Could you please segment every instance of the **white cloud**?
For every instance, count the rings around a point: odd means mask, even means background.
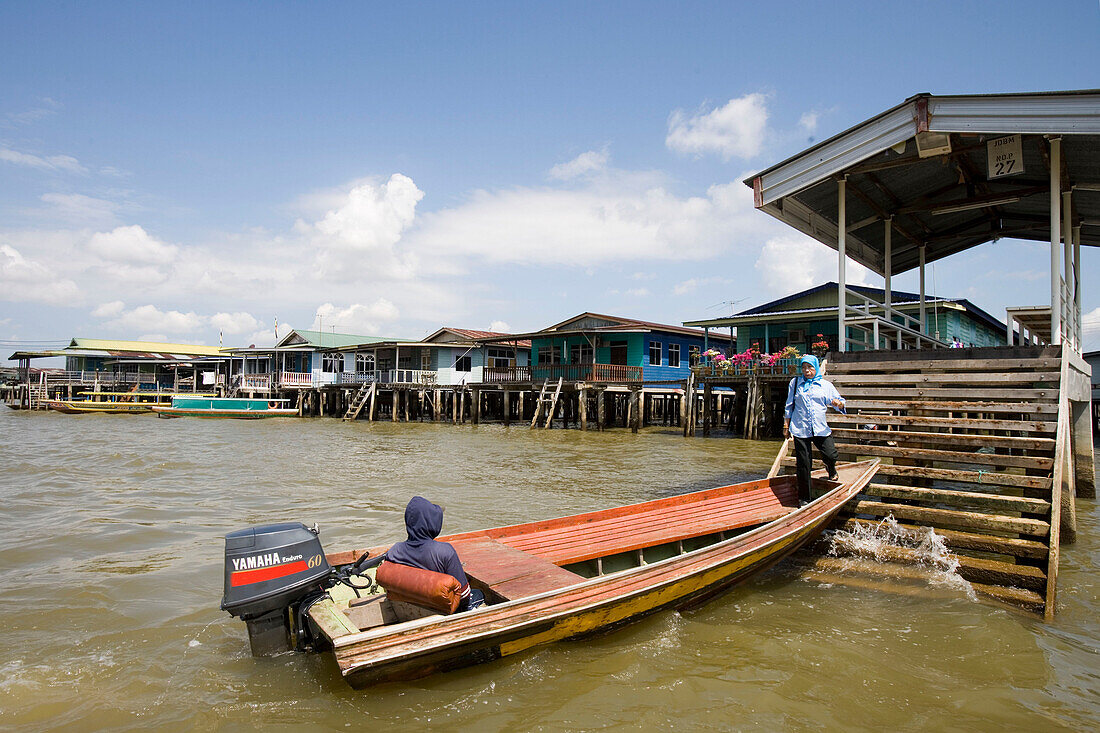
[[[607,150],[601,151],[588,151],[581,154],[569,162],[558,164],[552,167],[548,174],[551,179],[560,180],[569,180],[587,174],[603,170],[606,166],[609,156]]]
[[[830,281],[837,281],[837,253],[819,242],[800,236],[783,236],[766,241],[755,266],[766,289],[775,295],[786,295]],[[849,259],[846,268],[846,279],[849,284],[866,285],[869,272],[866,268]]]
[[[16,151],[9,148],[0,148],[0,161],[6,162],[21,166],[33,168],[40,170],[61,171],[83,174],[88,170],[75,158],[68,155],[42,156]]]
[[[123,301],[116,300],[111,302],[101,304],[92,311],[93,316],[99,318],[114,318],[120,315],[125,310],[125,305]]]
[[[488,330],[492,332],[503,333],[511,333],[511,328],[507,322],[500,320],[494,320],[490,325]]]
[[[1085,352],[1100,350],[1100,306],[1087,313],[1082,314],[1082,350]],[[1095,373],[1093,382],[1097,381]]]
[[[383,324],[395,321],[399,315],[397,307],[386,298],[380,298],[370,304],[354,304],[342,309],[330,303],[325,303],[317,308],[312,330],[333,330],[337,333],[360,335],[378,335]]]
[[[802,131],[808,134],[813,134],[816,130],[820,114],[816,111],[810,111],[803,114],[799,121],[799,126]]]
[[[161,311],[156,306],[149,304],[119,313],[110,320],[107,325],[131,332],[190,333],[200,330],[208,321],[194,312],[183,313],[175,310],[167,311]]]
[[[107,260],[115,262],[148,265],[162,265],[170,263],[176,256],[178,247],[160,241],[151,236],[139,225],[116,227],[112,232],[102,232],[94,234],[89,241],[88,246],[89,251]]]
[[[416,206],[424,194],[409,177],[394,173],[385,184],[379,185],[369,182],[360,183],[349,191],[339,207],[328,211],[321,220],[311,226],[300,224],[299,229],[309,235],[317,252],[316,267],[318,276],[344,281],[371,276],[393,279],[411,278],[415,270],[415,259],[398,252],[395,247],[414,219]]]
[[[60,305],[69,305],[80,296],[80,291],[76,283],[70,279],[57,275],[53,269],[33,260],[28,259],[12,246],[0,245],[0,299],[18,302],[22,301]]]
[[[112,201],[76,194],[46,193],[40,198],[48,207],[43,213],[48,215],[51,219],[83,225],[94,226],[114,225],[119,205]]]
[[[674,110],[669,119],[666,146],[677,152],[699,155],[715,152],[727,161],[734,157],[751,158],[759,154],[765,137],[768,114],[765,94],[753,93],[731,100],[722,107],[688,116],[683,110]]]
[[[497,191],[478,191],[463,205],[425,215],[419,227],[408,236],[408,244],[426,264],[446,257],[450,263],[466,264],[463,259],[481,259],[498,263],[549,264],[583,267],[615,261],[702,259],[737,246],[745,234],[760,228],[763,219],[753,210],[751,190],[738,182],[712,186],[704,196],[679,197],[660,185],[637,186],[640,181],[629,175],[607,175],[577,190],[519,188]]]
[[[210,317],[209,322],[213,327],[226,334],[238,334],[257,329],[262,325],[257,319],[247,312],[238,312],[230,313],[220,312]]]
[[[719,276],[710,276],[712,277],[695,278],[691,278],[676,284],[673,289],[674,295],[684,295],[688,293],[696,291],[708,285],[713,285],[728,284],[733,282],[732,279]]]

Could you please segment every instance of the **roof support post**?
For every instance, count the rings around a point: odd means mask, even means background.
[[[892,217],[885,218],[884,243],[884,277],[885,315],[887,319],[892,321],[892,314],[891,310],[892,300],[891,286],[892,270]]]
[[[1074,308],[1076,328],[1076,338],[1079,349],[1084,350],[1081,317],[1081,290],[1080,267],[1080,246],[1081,226],[1073,227],[1073,250]]]
[[[838,182],[838,213],[837,222],[838,232],[837,236],[838,252],[838,350],[842,353],[847,352],[845,319],[846,313],[846,219],[846,177],[842,177]]]
[[[922,244],[918,249],[919,251],[919,316],[920,322],[918,331],[922,334],[927,334],[926,311],[926,246]],[[917,348],[920,348],[920,341],[918,338]]]
[[[1061,180],[1061,139],[1056,137],[1050,140],[1050,274],[1051,344],[1061,344],[1061,307],[1060,256],[1059,247],[1061,239],[1061,198],[1060,194]]]
[[[709,351],[709,327],[704,327],[704,352]]]
[[[1076,346],[1076,326],[1074,320],[1074,296],[1075,284],[1073,280],[1072,222],[1071,216],[1072,202],[1072,191],[1062,191],[1063,239],[1063,253],[1064,257],[1063,290],[1064,295],[1063,318],[1067,339],[1070,344]]]

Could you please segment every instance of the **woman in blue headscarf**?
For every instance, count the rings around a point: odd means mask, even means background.
[[[831,435],[831,430],[826,421],[826,411],[830,407],[843,412],[844,401],[832,384],[822,378],[820,365],[816,356],[806,355],[801,358],[801,375],[791,379],[785,407],[784,428],[784,437],[794,437],[796,460],[796,472],[800,499],[810,500],[810,477],[812,465],[812,446],[816,445],[821,455],[831,481],[837,478],[835,465],[838,457]]]

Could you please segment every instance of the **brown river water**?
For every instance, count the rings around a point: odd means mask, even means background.
[[[694,611],[661,613],[607,636],[546,646],[495,662],[414,682],[354,691],[343,683],[330,657],[289,653],[263,660],[250,657],[244,624],[221,611],[223,534],[239,528],[280,521],[319,522],[327,551],[403,540],[403,506],[419,493],[446,507],[445,533],[564,515],[760,477],[767,471],[777,446],[722,437],[686,439],[659,429],[582,434],[573,430],[531,431],[523,427],[345,423],[332,419],[230,421],[0,411],[0,607],[6,628],[0,638],[0,729],[26,731],[138,730],[269,731],[452,728],[475,730],[1097,730],[1100,724],[1100,515],[1093,501],[1078,502],[1080,541],[1063,549],[1057,619],[1051,624],[972,600],[958,583],[933,582],[918,594],[902,595],[823,582],[785,563]]]

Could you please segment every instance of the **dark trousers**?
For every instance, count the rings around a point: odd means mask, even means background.
[[[805,438],[793,437],[796,457],[796,470],[799,498],[806,501],[811,499],[810,493],[812,461],[812,447],[816,445],[821,455],[827,471],[830,476],[834,473],[838,455],[831,435],[827,436],[817,436]]]

